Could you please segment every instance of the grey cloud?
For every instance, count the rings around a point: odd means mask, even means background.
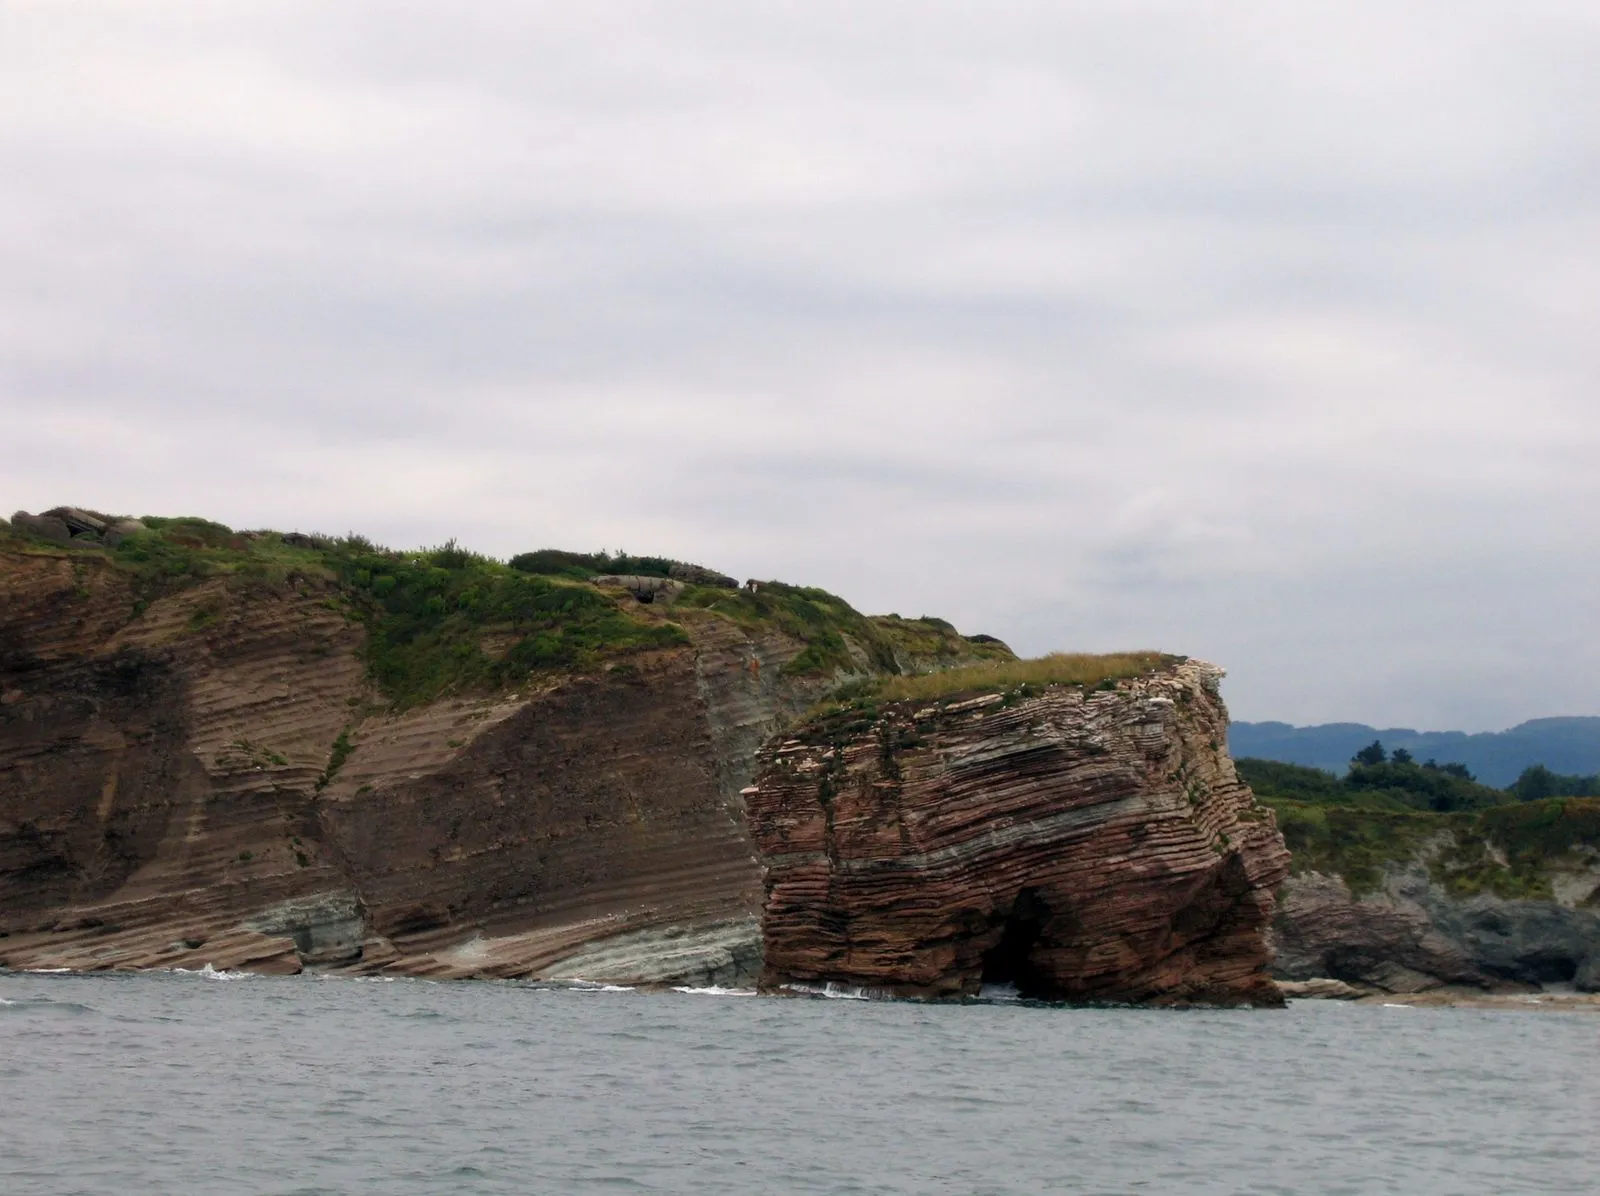
[[[1478,728],[1596,708],[1594,614],[1600,362],[1590,327],[1600,292],[1600,20],[1586,3],[1289,6],[1116,3],[654,5],[586,5],[11,6],[0,50],[0,501],[208,513],[236,524],[359,529],[396,544],[460,537],[502,554],[542,544],[655,550],[831,587],[865,608],[942,614],[1031,650],[1157,645],[1222,660],[1238,715]]]

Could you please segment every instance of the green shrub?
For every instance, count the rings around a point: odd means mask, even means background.
[[[1475,782],[1452,770],[1391,760],[1371,764],[1353,763],[1342,779],[1322,770],[1274,761],[1244,758],[1234,761],[1240,776],[1263,798],[1282,798],[1295,801],[1379,809],[1445,812],[1484,809],[1506,803],[1510,799],[1506,793]]]
[[[511,568],[521,572],[551,576],[561,576],[585,582],[594,575],[631,575],[669,577],[673,566],[679,563],[669,558],[632,556],[623,552],[584,554],[555,549],[543,549],[513,556],[508,563]]]
[[[364,652],[372,679],[396,706],[404,709],[445,694],[519,685],[535,672],[580,671],[633,651],[684,644],[687,637],[677,625],[635,618],[589,585],[513,568],[451,542],[412,554],[386,550],[357,535],[288,544],[280,533],[237,534],[223,525],[200,519],[146,517],[147,531],[131,535],[107,556],[116,567],[133,574],[141,608],[154,599],[219,576],[237,583],[326,587],[329,605],[364,624],[367,634]],[[618,566],[665,570],[672,563],[655,559],[561,554],[582,562],[581,577]],[[491,631],[510,646],[492,660],[479,643]],[[208,606],[193,616],[197,630],[216,616]]]
[[[774,627],[806,644],[801,653],[783,668],[787,675],[808,675],[863,671],[863,666],[851,655],[844,636],[848,635],[866,656],[866,668],[891,672],[898,670],[892,643],[874,624],[842,599],[823,590],[770,581],[761,583],[755,591],[689,585],[676,602],[679,607],[710,610],[745,625]]]
[[[1391,795],[1416,808],[1443,812],[1488,808],[1510,800],[1505,793],[1444,769],[1392,761],[1372,764],[1352,764],[1342,783],[1348,789],[1359,792],[1373,792]]]
[[[368,629],[367,656],[374,678],[398,707],[413,706],[447,693],[520,684],[535,672],[587,670],[609,657],[647,648],[667,647],[688,642],[682,629],[670,623],[653,623],[634,618],[592,587],[520,571],[450,545],[413,555],[354,550],[341,546],[331,561]],[[484,632],[492,627],[512,637],[513,644],[498,660],[489,659],[479,644]]]
[[[1549,868],[1574,851],[1600,849],[1600,799],[1571,798],[1496,806],[1478,811],[1439,813],[1388,810],[1305,802],[1258,794],[1275,812],[1296,873],[1315,871],[1342,876],[1357,896],[1379,887],[1385,865],[1426,858],[1431,878],[1452,892],[1465,897],[1486,891],[1504,898],[1550,899]]]
[[[274,532],[240,532],[201,518],[148,516],[145,531],[131,534],[102,558],[133,577],[136,615],[152,602],[207,580],[293,590],[365,625],[365,657],[373,680],[397,707],[405,708],[443,695],[518,685],[535,674],[584,671],[639,651],[685,644],[688,636],[668,613],[636,611],[587,583],[594,574],[670,575],[676,561],[621,552],[575,553],[550,548],[519,555],[506,564],[463,548],[454,539],[432,549],[403,553],[380,548],[364,537],[288,536]],[[826,590],[770,582],[754,592],[688,584],[676,604],[687,610],[710,610],[756,629],[775,629],[802,641],[802,649],[783,671],[802,676],[898,671],[900,657],[914,658],[916,668],[1012,655],[992,637],[963,638],[943,620],[868,619]],[[193,612],[193,630],[208,626],[224,607],[212,603]]]
[[[1600,775],[1586,776],[1557,774],[1541,764],[1526,768],[1507,790],[1521,801],[1535,801],[1554,796],[1600,796]]]

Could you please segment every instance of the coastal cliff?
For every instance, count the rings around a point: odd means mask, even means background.
[[[0,967],[81,969],[198,968],[708,984],[846,983],[909,996],[967,995],[992,980],[1050,999],[1275,1004],[1262,932],[1287,861],[1280,837],[1229,763],[1216,668],[1153,654],[1018,661],[1004,644],[931,618],[865,617],[823,590],[735,579],[682,561],[541,551],[498,563],[451,545],[400,554],[352,537],[235,531],[201,519],[120,519],[66,508],[0,525]]]
[[[1581,991],[1600,992],[1600,798],[1557,798],[1447,815],[1323,807],[1293,802],[1276,803],[1294,856],[1294,874],[1284,883],[1273,928],[1277,977],[1290,983],[1326,978],[1344,982],[1353,993],[1415,994],[1450,988],[1498,991],[1569,985]]]
[[[234,531],[203,520],[117,520],[67,509],[0,527],[0,964],[21,968],[219,967],[295,973],[305,967],[440,976],[576,976],[644,982],[741,982],[760,968],[760,872],[739,803],[760,745],[846,679],[899,670],[912,657],[927,667],[1011,657],[998,641],[964,639],[938,620],[866,619],[829,594],[768,583],[743,587],[712,571],[645,559],[608,570],[577,554],[533,554],[516,570],[454,548],[394,554],[358,539]],[[672,583],[664,597],[608,576],[654,568]]]
[[[1124,675],[1009,681],[1002,673],[950,674],[930,696],[862,700],[816,717],[762,752],[757,782],[744,793],[748,817],[764,868],[765,987],[844,985],[893,995],[976,996],[985,984],[1011,984],[1026,997],[1158,1003],[1280,1004],[1264,935],[1273,910],[1272,890],[1287,874],[1289,858],[1272,818],[1238,779],[1223,746],[1228,718],[1217,690],[1222,671],[1201,662],[1168,658]]]

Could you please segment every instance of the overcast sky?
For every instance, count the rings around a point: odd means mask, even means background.
[[[0,1],[0,505],[205,514],[236,526],[362,531],[396,547],[459,540],[500,556],[543,545],[660,553],[835,590],[865,611],[938,614],[1026,652],[1158,647],[1223,663],[1234,716],[1487,730],[1541,715],[1600,711],[1600,4],[1580,2],[1313,3],[781,3],[125,4]]]

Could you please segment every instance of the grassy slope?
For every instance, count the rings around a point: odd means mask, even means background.
[[[1184,659],[1151,652],[1108,654],[1053,654],[1030,660],[1019,659],[1007,653],[1006,657],[925,674],[864,677],[852,681],[813,708],[798,735],[812,742],[839,742],[875,724],[884,703],[938,704],[998,693],[1006,705],[1034,695],[1053,685],[1094,689],[1114,687],[1117,681],[1154,672],[1168,663]]]
[[[1315,871],[1340,875],[1358,895],[1379,887],[1385,866],[1424,856],[1433,879],[1461,897],[1487,891],[1506,898],[1550,898],[1550,867],[1564,858],[1600,850],[1600,798],[1559,798],[1519,803],[1501,791],[1471,786],[1495,797],[1471,808],[1440,812],[1420,807],[1416,791],[1358,788],[1320,770],[1246,758],[1235,763],[1262,803],[1272,806],[1292,854],[1294,872]]]
[[[674,617],[675,609],[709,611],[751,628],[782,630],[806,645],[785,671],[798,676],[939,667],[976,658],[1012,659],[1009,648],[984,636],[970,641],[939,619],[868,618],[826,591],[771,582],[753,592],[689,585],[673,607],[643,606],[601,591],[586,581],[593,571],[665,574],[674,562],[663,558],[544,551],[513,558],[517,567],[447,545],[434,549],[395,553],[360,538],[288,537],[275,532],[241,533],[202,518],[145,518],[149,531],[132,535],[115,549],[75,543],[65,547],[16,534],[0,520],[0,535],[14,551],[99,557],[133,577],[135,612],[162,596],[217,577],[239,586],[323,587],[327,602],[367,625],[367,660],[375,682],[398,707],[408,707],[448,694],[514,686],[533,676],[585,671],[641,651],[685,644],[689,638]]]

